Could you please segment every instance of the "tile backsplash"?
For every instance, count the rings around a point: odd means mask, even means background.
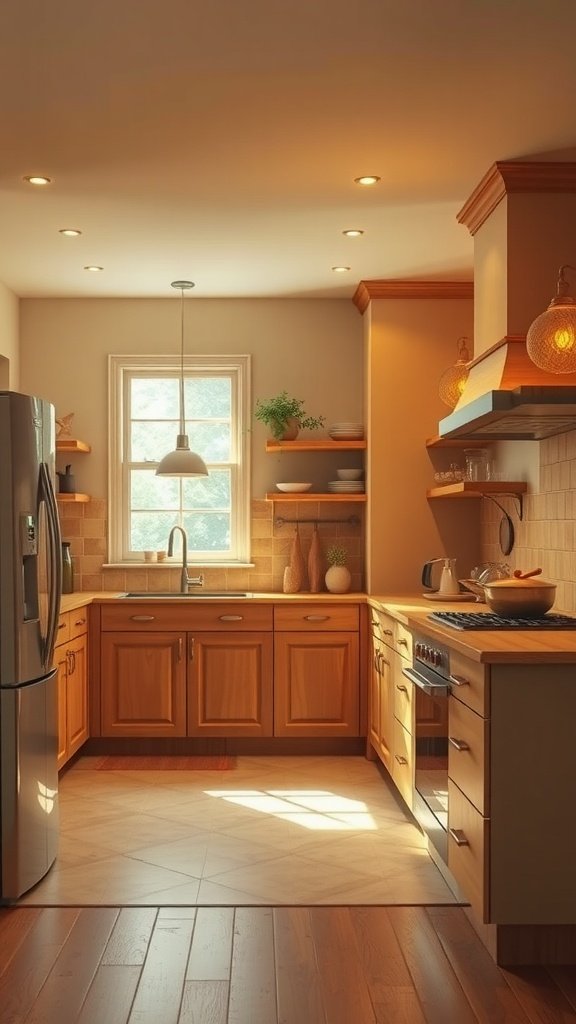
[[[498,499],[510,514],[514,524],[516,539],[512,554],[504,558],[499,545],[499,527],[501,512],[490,501],[483,501],[482,518],[482,549],[484,561],[507,561],[513,569],[519,568],[525,571],[538,567],[542,567],[542,577],[557,584],[555,609],[569,613],[576,612],[576,430],[540,442],[540,461],[538,490],[523,496],[523,517],[520,522],[513,498],[498,495]]]
[[[355,503],[273,502],[254,500],[251,507],[251,568],[205,568],[190,561],[190,572],[202,571],[206,590],[243,590],[259,592],[280,592],[295,530],[294,522],[277,525],[276,519],[294,520],[320,519],[318,530],[323,553],[333,542],[345,547],[349,553],[348,566],[352,575],[351,591],[362,592],[364,584],[364,531],[362,507]],[[62,539],[70,542],[74,566],[74,591],[130,590],[178,592],[180,583],[179,566],[149,565],[140,562],[130,567],[107,567],[107,505],[104,500],[92,499],[86,503],[59,503]],[[300,522],[299,528],[302,550],[306,561],[313,529],[313,524]],[[360,521],[358,525],[340,521],[355,515]],[[306,591],[308,585],[306,580],[302,592]]]

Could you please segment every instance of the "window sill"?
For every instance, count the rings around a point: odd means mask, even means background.
[[[182,561],[172,561],[165,560],[158,562],[136,561],[113,563],[103,563],[102,569],[130,570],[129,569],[141,570],[144,568],[148,570],[163,569],[167,568],[181,570],[182,566]],[[255,567],[255,563],[250,562],[246,563],[234,562],[200,562],[188,561],[188,568],[191,572],[197,569],[204,569],[204,570],[225,568],[228,569],[251,569]]]

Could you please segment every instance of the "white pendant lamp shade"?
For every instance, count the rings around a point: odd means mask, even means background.
[[[528,355],[534,364],[545,371],[559,374],[576,372],[576,301],[569,293],[569,284],[564,275],[565,269],[576,269],[564,264],[560,269],[557,285],[557,293],[546,310],[535,319],[527,332],[526,345]]]
[[[175,477],[187,477],[208,476],[208,470],[201,456],[190,450],[188,437],[185,431],[184,372],[184,291],[193,288],[194,284],[189,281],[175,281],[170,285],[181,290],[181,361],[179,387],[179,407],[180,429],[177,437],[175,449],[166,455],[160,462],[156,470],[156,475]]]
[[[456,363],[443,372],[438,385],[439,398],[450,408],[455,407],[461,396],[469,374],[468,365],[470,357],[466,342],[469,340],[464,336],[457,341],[458,358]]]

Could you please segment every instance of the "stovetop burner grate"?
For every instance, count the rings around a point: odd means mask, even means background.
[[[551,614],[536,618],[523,617],[517,618],[499,616],[493,613],[473,612],[467,613],[438,611],[430,614],[428,618],[459,630],[567,630],[576,630],[576,618],[561,614]]]

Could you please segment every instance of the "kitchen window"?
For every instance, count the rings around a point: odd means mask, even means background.
[[[247,564],[250,555],[249,388],[250,355],[240,356],[191,356],[184,360],[186,425],[191,449],[201,454],[209,471],[208,477],[190,478],[157,477],[154,472],[163,455],[174,449],[179,428],[179,364],[174,356],[109,356],[110,414],[109,491],[109,562],[114,563],[142,562],[144,550],[166,550],[169,531],[176,524],[186,529],[191,562],[204,564]]]

